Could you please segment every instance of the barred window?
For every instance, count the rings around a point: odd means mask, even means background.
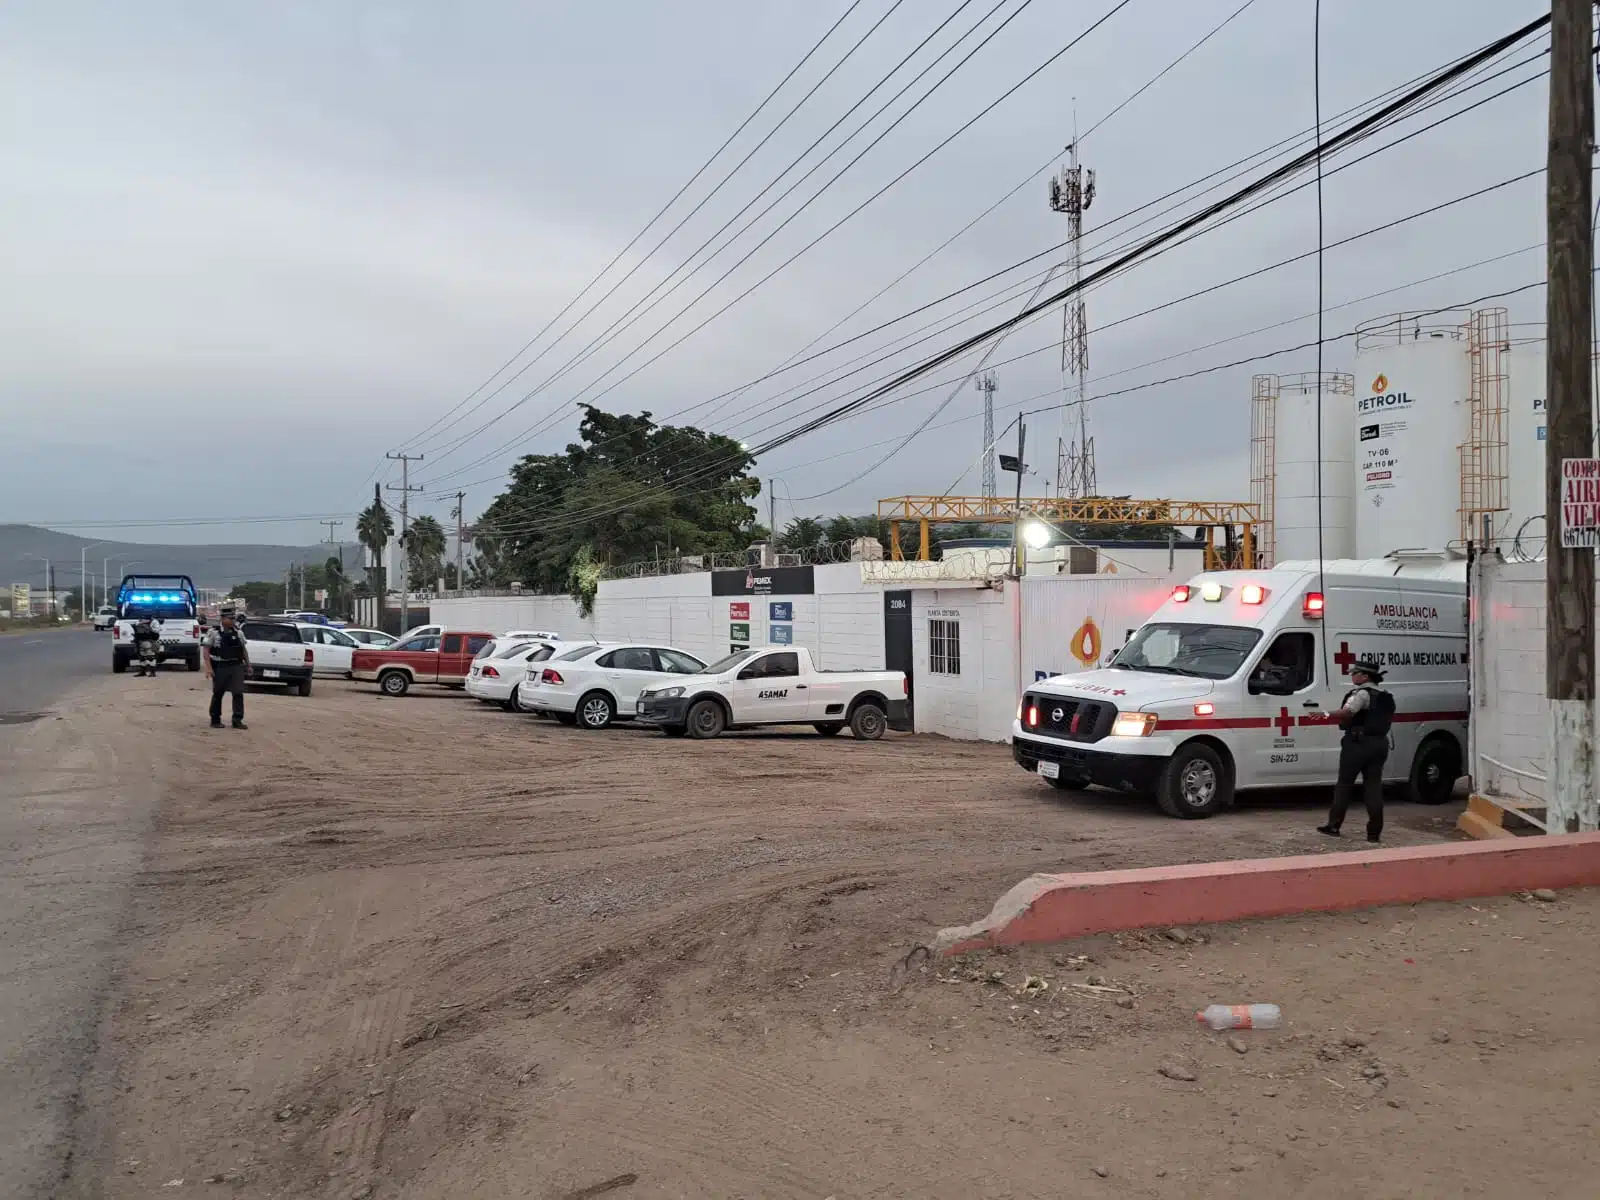
[[[960,629],[959,619],[949,619],[931,618],[929,624],[930,672],[938,674],[957,675],[961,674]]]

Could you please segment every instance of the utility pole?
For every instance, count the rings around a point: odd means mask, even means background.
[[[464,574],[464,555],[463,551],[465,527],[464,522],[464,492],[459,490],[456,494],[456,504],[454,512],[457,522],[457,551],[456,556],[457,574],[456,585],[458,591],[465,591]]]
[[[421,485],[409,486],[409,461],[423,461],[424,456],[390,452],[385,457],[402,462],[402,482],[400,486],[389,485],[389,490],[400,491],[402,517],[400,542],[401,554],[401,633],[409,627],[409,556],[407,548],[408,516],[408,501],[410,492],[424,490]]]
[[[998,389],[995,374],[991,371],[983,374],[974,383],[983,396],[983,440],[982,475],[982,496],[993,501],[997,495],[997,484],[994,443],[995,439],[994,424],[994,393]]]
[[[1546,516],[1547,690],[1549,713],[1547,829],[1555,834],[1600,828],[1595,749],[1595,567],[1593,547],[1563,544],[1563,462],[1594,455],[1591,362],[1593,231],[1591,224],[1594,113],[1591,50],[1594,34],[1592,0],[1552,0],[1547,175],[1547,373]]]
[[[1057,447],[1056,492],[1062,496],[1082,497],[1097,494],[1097,483],[1093,440],[1088,436],[1086,403],[1087,341],[1086,311],[1081,292],[1074,291],[1064,303],[1062,368],[1065,398]],[[1074,115],[1074,141],[1067,147],[1068,163],[1050,180],[1050,208],[1067,216],[1069,223],[1069,247],[1065,273],[1067,284],[1075,288],[1081,281],[1083,216],[1097,194],[1095,173],[1080,166]]]
[[[769,540],[772,544],[774,552],[776,552],[777,533],[776,522],[776,479],[768,479],[769,506]]]
[[[1019,415],[1017,450],[1015,458],[1009,455],[999,455],[999,469],[1009,472],[1015,472],[1016,478],[1012,557],[1013,577],[1020,579],[1023,573],[1022,546],[1020,535],[1021,497],[1023,478],[1026,468],[1024,455],[1026,426],[1024,421]]]
[[[342,546],[335,533],[335,528],[345,523],[341,520],[325,520],[318,522],[327,526],[329,530],[328,538],[323,539],[324,543],[337,546],[340,569],[339,574],[339,580],[342,585],[344,573],[344,566]],[[332,595],[333,588],[329,587],[329,600],[335,599]],[[332,581],[324,580],[330,584]]]

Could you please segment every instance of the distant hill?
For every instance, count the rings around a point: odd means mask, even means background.
[[[98,585],[104,559],[124,559],[123,568],[111,563],[111,587],[115,587],[122,570],[130,569],[136,572],[188,574],[198,586],[225,589],[248,580],[280,581],[289,565],[301,562],[320,563],[341,549],[324,543],[305,546],[247,544],[171,545],[110,541],[95,545],[99,539],[81,537],[35,526],[11,524],[0,526],[0,585],[29,582],[36,588],[43,586],[43,564],[30,556],[40,556],[55,562],[57,586],[62,589],[77,585],[81,549],[87,546],[88,569]],[[364,552],[358,544],[348,543],[342,547],[347,567],[355,574]]]

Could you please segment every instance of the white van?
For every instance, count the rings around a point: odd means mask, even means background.
[[[1038,680],[1024,692],[1013,731],[1013,756],[1019,765],[1065,791],[1099,785],[1152,794],[1169,815],[1204,818],[1227,807],[1238,790],[1335,783],[1341,733],[1334,715],[1350,686],[1349,666],[1362,657],[1380,661],[1396,706],[1385,779],[1408,782],[1414,799],[1428,804],[1447,801],[1464,768],[1469,698],[1465,562],[1454,558],[1393,556],[1378,560],[1285,563],[1268,570],[1203,573],[1174,592],[1102,670]]]

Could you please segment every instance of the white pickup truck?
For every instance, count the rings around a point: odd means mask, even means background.
[[[112,668],[114,673],[124,673],[136,655],[134,628],[139,619],[149,618],[159,633],[157,662],[182,659],[191,672],[201,668],[200,629],[196,591],[189,577],[180,575],[166,576],[127,575],[122,579],[117,598],[117,618],[111,626],[113,646]]]
[[[636,703],[636,720],[659,726],[666,735],[713,739],[727,729],[769,725],[811,724],[823,736],[835,736],[848,725],[856,739],[875,740],[881,737],[892,720],[903,720],[906,712],[906,679],[900,671],[823,671],[816,669],[806,648],[772,648],[739,651],[678,682],[642,692]]]

